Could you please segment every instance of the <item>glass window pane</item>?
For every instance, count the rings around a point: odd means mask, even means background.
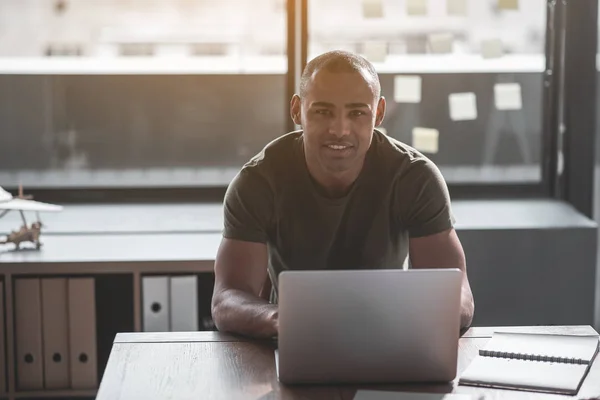
[[[383,95],[387,98],[388,107],[383,127],[389,135],[421,150],[437,164],[449,183],[464,184],[539,183],[542,179],[541,156],[542,147],[543,73],[545,65],[546,0],[311,0],[309,4],[309,60],[328,50],[343,49],[359,53],[371,60],[380,75]]]
[[[35,187],[178,186],[224,185],[228,183],[240,166],[272,139],[285,132],[288,120],[286,86],[287,63],[286,38],[286,8],[284,0],[168,0],[1,0],[0,6],[0,180],[3,186],[22,184]]]

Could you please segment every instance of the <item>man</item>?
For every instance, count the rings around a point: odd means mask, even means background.
[[[323,54],[309,62],[301,78],[300,93],[291,98],[291,117],[303,130],[284,135],[270,143],[243,167],[228,188],[224,201],[225,226],[215,265],[215,283],[212,305],[213,320],[219,330],[257,337],[271,337],[278,333],[278,310],[276,305],[278,274],[284,270],[315,269],[353,269],[400,268],[409,253],[412,268],[459,268],[464,271],[461,298],[461,327],[469,326],[473,317],[474,303],[466,271],[464,252],[454,229],[447,187],[437,167],[418,151],[375,130],[384,120],[386,104],[375,69],[366,59],[348,52],[335,51]],[[261,290],[269,278],[273,285],[271,303],[261,296]]]

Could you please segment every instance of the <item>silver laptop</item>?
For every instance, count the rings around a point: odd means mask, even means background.
[[[455,378],[457,371],[457,359],[460,324],[460,299],[462,272],[457,269],[419,269],[415,270],[294,271],[284,271],[279,276],[279,331],[276,364],[279,381],[289,384],[312,383],[392,383],[415,382],[448,382]]]

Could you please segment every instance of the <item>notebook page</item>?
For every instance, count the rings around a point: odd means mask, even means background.
[[[566,364],[496,358],[477,356],[471,363],[460,377],[459,383],[520,389],[572,394],[577,392],[588,370],[589,365]]]
[[[482,350],[501,352],[507,352],[538,355],[542,356],[571,358],[582,359],[589,363],[593,358],[597,350],[599,341],[598,336],[548,335],[550,334],[527,334],[496,332],[491,339]]]

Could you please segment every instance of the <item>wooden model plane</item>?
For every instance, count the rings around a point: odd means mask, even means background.
[[[12,243],[15,244],[17,250],[20,249],[21,243],[26,242],[32,242],[38,250],[41,246],[40,237],[41,233],[42,223],[39,216],[39,212],[56,212],[60,211],[64,208],[61,206],[35,201],[32,200],[32,196],[27,196],[23,195],[23,188],[19,185],[19,194],[15,197],[0,187],[0,219],[11,211],[19,211],[24,224],[16,231],[11,232],[3,241],[0,238],[0,244]],[[35,211],[37,215],[37,221],[28,226],[24,212],[26,211]]]

